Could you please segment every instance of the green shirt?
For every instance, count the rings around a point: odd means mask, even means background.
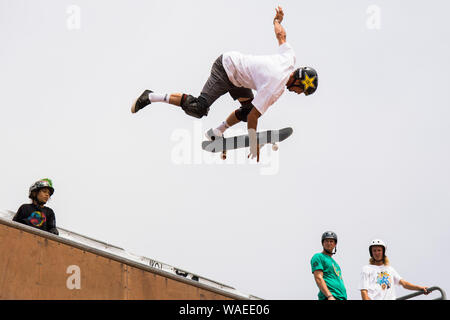
[[[323,253],[318,253],[313,256],[311,260],[311,264],[312,272],[319,270],[323,270],[323,278],[329,290],[334,297],[339,300],[347,300],[347,296],[346,291],[342,277],[342,272],[340,267],[334,259],[327,255]],[[325,295],[319,290],[318,296],[319,300],[326,300]]]

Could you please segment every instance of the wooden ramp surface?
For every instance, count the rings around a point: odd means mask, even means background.
[[[41,232],[31,232],[23,228],[1,222],[0,227],[0,299],[170,299],[209,299],[234,299],[233,295],[222,293],[197,285],[192,281],[179,280],[151,272],[151,268],[142,268],[84,250],[58,240],[56,236],[43,237]]]

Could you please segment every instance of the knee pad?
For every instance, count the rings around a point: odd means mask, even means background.
[[[194,117],[198,118],[202,118],[202,117],[207,115],[209,111],[209,107],[205,104],[207,103],[201,99],[194,97],[190,95],[183,94],[181,100],[181,107],[185,112],[187,114]]]
[[[245,122],[247,122],[247,119],[248,115],[253,107],[251,100],[250,100],[242,103],[240,108],[235,111],[235,115],[238,120]]]

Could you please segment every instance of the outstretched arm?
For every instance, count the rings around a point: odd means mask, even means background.
[[[273,21],[275,34],[279,44],[280,45],[284,44],[286,41],[286,32],[281,23],[283,19],[284,15],[284,13],[281,7],[280,6],[274,10],[276,10],[276,15]]]
[[[429,294],[430,292],[426,289],[428,289],[428,287],[420,286],[412,284],[408,282],[403,279],[401,279],[399,283],[403,286],[402,287],[406,289],[411,290],[423,291],[425,295]]]

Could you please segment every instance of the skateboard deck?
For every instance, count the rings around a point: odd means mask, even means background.
[[[247,134],[243,135],[237,136],[232,137],[216,139],[212,141],[202,141],[202,148],[203,150],[215,153],[220,152],[224,152],[227,150],[231,150],[248,147],[249,145],[249,138]],[[257,141],[260,146],[267,144],[271,144],[275,145],[275,143],[280,142],[286,139],[293,133],[293,129],[291,127],[287,127],[279,130],[271,130],[259,132],[257,134]]]

